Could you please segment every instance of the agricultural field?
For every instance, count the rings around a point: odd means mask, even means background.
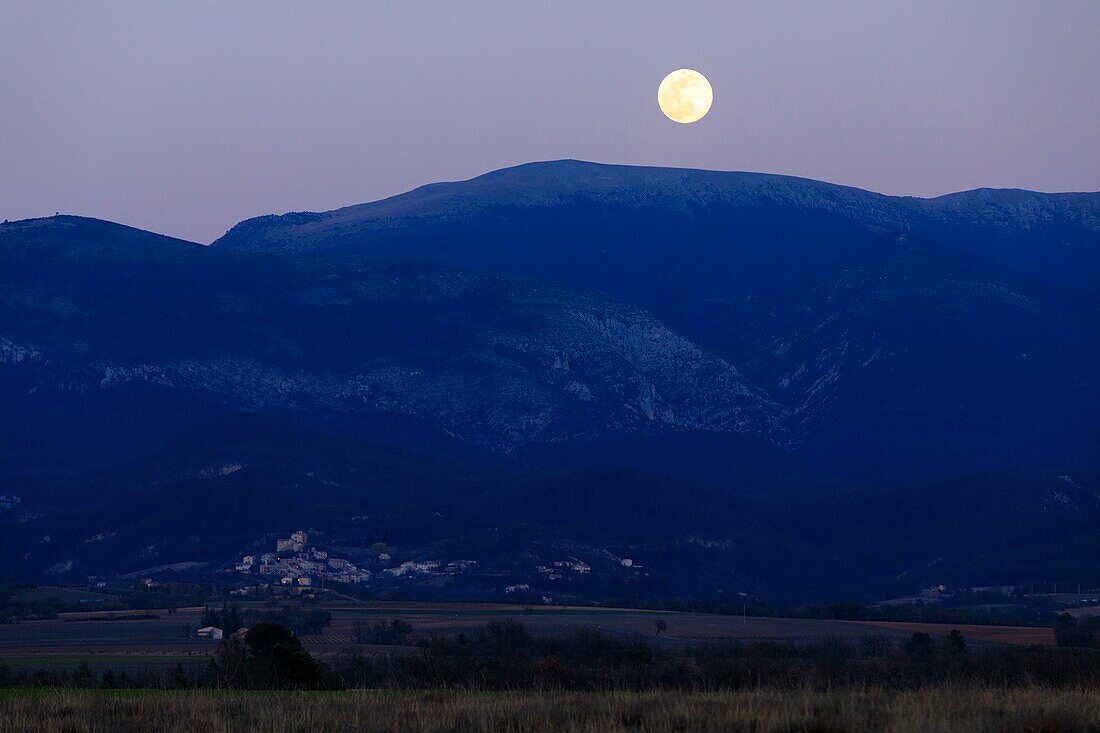
[[[30,588],[21,588],[13,595],[11,600],[21,603],[48,602],[52,601],[67,604],[85,604],[90,608],[94,608],[98,604],[105,604],[118,601],[118,596],[112,594],[95,592],[80,588],[70,588],[58,586],[39,586]]]
[[[1043,627],[957,624],[952,625],[928,623],[890,622],[861,622],[861,626],[868,626],[884,630],[901,631],[910,634],[917,632],[927,633],[935,637],[943,634],[949,629],[956,629],[971,643],[989,643],[1054,646],[1056,642],[1053,628]]]
[[[211,640],[194,637],[194,630],[198,627],[199,609],[189,609],[172,614],[157,610],[135,614],[120,612],[114,614],[92,613],[60,614],[57,619],[29,621],[19,623],[0,625],[0,658],[33,654],[95,655],[99,654],[170,653],[208,652],[214,647]],[[125,617],[150,615],[156,618],[127,618]],[[184,625],[189,627],[189,636],[184,636]]]
[[[96,731],[249,731],[253,733],[355,731],[366,733],[399,730],[409,733],[563,731],[586,733],[625,731],[756,731],[760,733],[811,731],[888,730],[896,733],[1006,731],[1090,731],[1100,724],[1100,697],[1091,691],[1026,688],[928,688],[910,691],[859,688],[824,691],[802,689],[717,692],[588,692],[355,691],[338,693],[186,691],[85,691],[46,689],[0,690],[0,733],[80,733]]]
[[[834,636],[851,640],[870,635],[884,636],[898,643],[920,630],[938,638],[957,627],[972,644],[994,643],[1051,645],[1054,641],[1051,629],[1019,627],[859,622],[681,613],[592,607],[528,607],[497,604],[404,603],[340,603],[323,606],[332,614],[332,624],[321,633],[301,637],[307,650],[323,656],[344,650],[355,642],[355,626],[399,619],[412,626],[412,639],[432,634],[451,635],[468,633],[492,621],[513,620],[522,623],[537,635],[560,636],[579,628],[593,629],[612,637],[627,638],[639,633],[657,648],[675,648],[715,639],[811,642]],[[193,635],[199,624],[200,608],[184,608],[171,614],[162,609],[132,615],[127,612],[89,612],[61,614],[56,619],[0,625],[0,666],[50,669],[86,663],[94,669],[108,666],[123,669],[203,662],[218,642]],[[357,645],[365,652],[388,652],[395,647]],[[657,635],[656,621],[662,620],[667,628]]]
[[[893,629],[874,628],[864,624],[821,620],[737,616],[591,607],[525,607],[490,604],[383,604],[353,605],[331,608],[333,622],[323,635],[305,638],[306,645],[318,650],[351,642],[355,622],[375,623],[380,620],[399,619],[413,627],[414,633],[451,635],[469,632],[491,621],[508,620],[520,622],[537,634],[560,636],[579,628],[596,630],[613,637],[631,637],[638,633],[657,646],[683,646],[721,638],[735,638],[745,640],[789,640],[805,642],[832,636],[851,638],[875,634],[901,639],[912,634]],[[656,624],[660,619],[668,628],[660,634],[656,635]]]

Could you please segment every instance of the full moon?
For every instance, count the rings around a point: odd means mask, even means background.
[[[662,112],[670,119],[678,123],[686,124],[696,122],[707,114],[712,104],[713,96],[711,85],[701,73],[690,69],[679,69],[667,75],[659,86],[657,97]]]

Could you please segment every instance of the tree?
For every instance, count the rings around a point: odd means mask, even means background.
[[[927,654],[932,650],[933,644],[932,638],[929,634],[922,632],[915,632],[906,645],[906,651],[910,654]]]
[[[201,614],[199,623],[200,627],[217,626],[219,622],[218,612],[209,606],[205,606]]]
[[[242,626],[249,626],[261,622],[268,622],[275,623],[288,627],[296,634],[315,634],[320,633],[331,624],[331,613],[323,609],[317,608],[304,609],[286,605],[279,611],[259,611],[251,609],[245,613],[245,617]]]
[[[658,636],[663,632],[667,631],[667,623],[662,619],[657,619],[654,623],[656,631],[656,636]]]
[[[272,623],[258,623],[250,629],[244,641],[248,654],[247,665],[250,685],[264,689],[315,689],[320,686],[322,676],[320,666],[304,648],[292,631],[284,626]]]
[[[215,685],[221,687],[257,689],[319,689],[324,681],[322,667],[304,648],[296,635],[288,627],[268,622],[260,622],[251,627],[244,639],[223,638],[214,656],[211,669]]]
[[[234,638],[223,638],[213,656],[209,658],[208,674],[212,678],[213,686],[227,688],[246,688],[251,687],[248,660],[248,649],[240,639]]]
[[[967,645],[965,638],[958,630],[951,630],[947,635],[944,642],[947,649],[952,652],[957,653],[962,653],[966,651]]]
[[[182,664],[177,662],[172,677],[172,687],[175,689],[185,689],[189,687],[189,681]]]
[[[221,628],[228,634],[245,627],[245,623],[241,613],[241,608],[238,603],[228,604],[223,603],[222,611],[220,616]]]
[[[1054,633],[1057,645],[1063,647],[1070,647],[1089,648],[1098,646],[1099,628],[1089,619],[1077,619],[1067,613],[1063,613],[1057,619],[1054,626]]]
[[[411,625],[399,619],[395,619],[388,623],[381,621],[365,630],[365,643],[371,643],[381,645],[408,645],[408,635],[413,630]]]
[[[71,684],[76,687],[93,687],[94,677],[90,667],[86,662],[82,662],[75,668],[71,678]]]

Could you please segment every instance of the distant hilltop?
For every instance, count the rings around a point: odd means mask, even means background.
[[[1046,222],[1074,221],[1093,231],[1100,231],[1100,193],[1049,194],[1015,189],[979,189],[928,199],[882,195],[855,188],[784,175],[600,164],[573,160],[527,163],[489,173],[466,181],[430,184],[398,196],[323,213],[301,212],[249,219],[232,228],[214,244],[227,247],[283,249],[332,245],[347,241],[351,236],[425,220],[470,216],[498,207],[552,207],[582,200],[640,208],[653,206],[681,209],[704,206],[752,207],[767,205],[789,206],[856,218],[884,228],[917,229],[926,218],[1033,226]]]

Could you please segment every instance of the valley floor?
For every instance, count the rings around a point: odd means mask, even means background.
[[[851,689],[820,692],[805,690],[758,690],[704,693],[670,692],[624,692],[590,693],[565,692],[359,691],[332,693],[293,693],[182,691],[86,691],[37,688],[0,690],[0,732],[38,733],[110,731],[308,732],[338,731],[436,733],[463,731],[568,731],[600,733],[611,731],[845,731],[886,730],[901,733],[923,731],[1091,731],[1100,726],[1100,696],[1093,690],[927,688],[913,691]]]

